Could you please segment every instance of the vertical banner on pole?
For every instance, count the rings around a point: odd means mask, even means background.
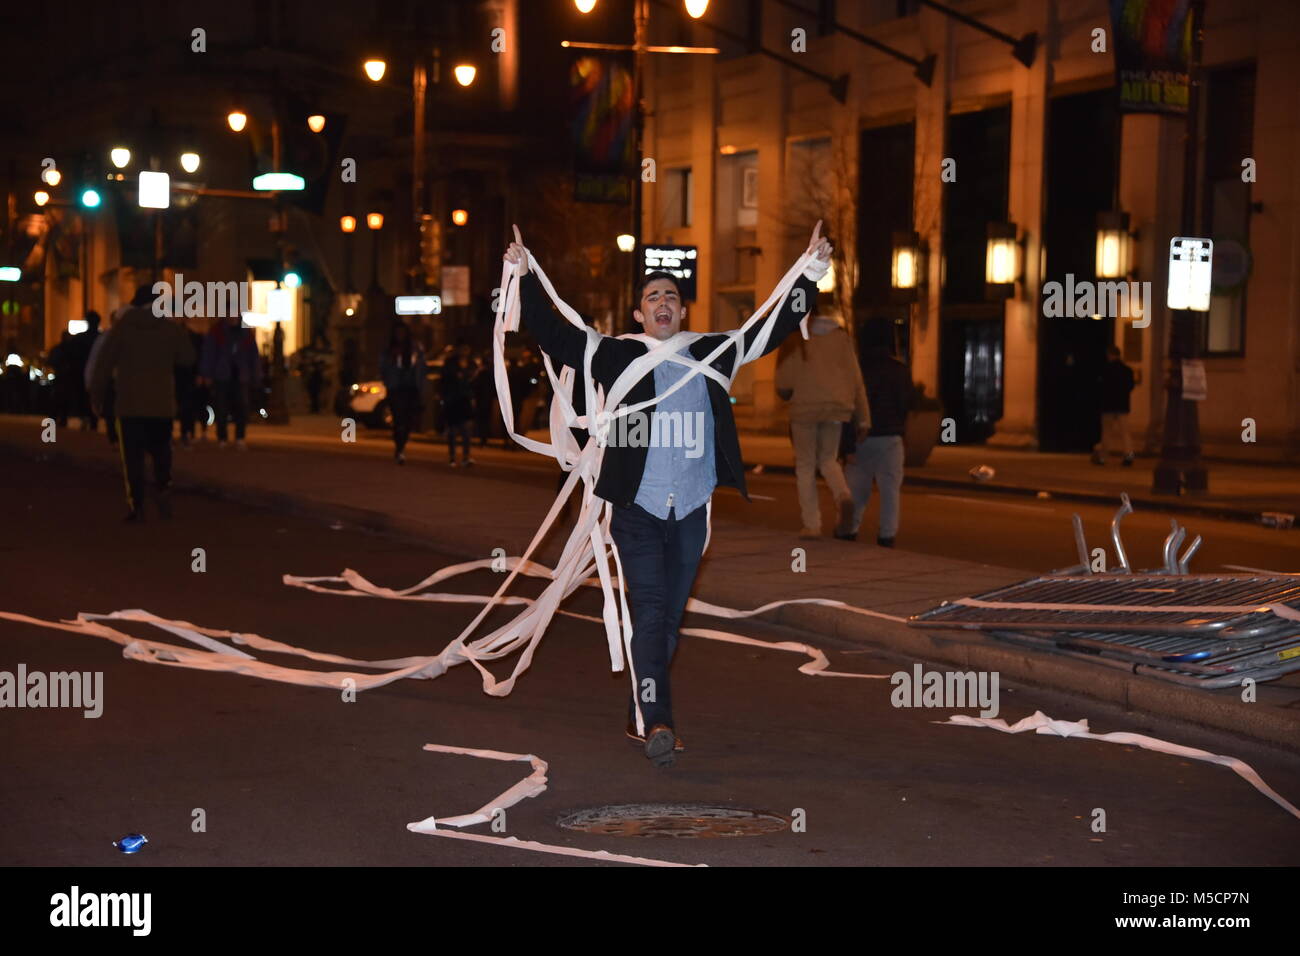
[[[574,198],[579,201],[627,204],[631,199],[631,177],[636,174],[634,131],[635,112],[633,76],[622,58],[611,56],[581,56],[575,60],[570,70],[571,127],[574,147]]]
[[[1156,113],[1184,115],[1188,105],[1189,87],[1188,68],[1191,40],[1190,0],[1110,0],[1116,82],[1120,113]]]

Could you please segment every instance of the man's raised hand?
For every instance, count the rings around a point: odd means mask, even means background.
[[[523,263],[522,273],[529,272],[527,251],[523,244],[521,235],[517,224],[512,224],[515,240],[508,247],[504,257],[506,261],[513,265]]]
[[[829,240],[821,237],[820,232],[823,221],[819,219],[815,225],[807,251],[823,262],[828,262],[831,257],[832,248]]]

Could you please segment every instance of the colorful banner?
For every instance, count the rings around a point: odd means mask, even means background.
[[[626,203],[631,199],[631,177],[636,173],[634,84],[631,71],[616,58],[584,56],[576,59],[570,71],[571,126],[574,148],[575,199],[580,201]]]
[[[1110,6],[1119,108],[1122,113],[1147,113],[1186,114],[1189,89],[1188,68],[1191,47],[1192,23],[1189,0],[1110,0]]]

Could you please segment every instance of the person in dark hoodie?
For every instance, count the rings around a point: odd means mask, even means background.
[[[410,326],[398,320],[393,326],[388,347],[381,356],[380,363],[381,373],[393,422],[394,458],[398,465],[405,465],[404,450],[412,431],[416,428],[423,410],[423,402],[427,371],[427,364],[424,350],[411,334]]]
[[[870,499],[873,481],[879,492],[881,500],[877,544],[883,547],[893,547],[899,524],[899,509],[904,469],[904,438],[907,414],[913,395],[908,367],[895,357],[893,323],[881,319],[864,323],[861,333],[863,351],[860,363],[871,414],[871,426],[864,437],[859,437],[852,460],[844,472],[853,497],[854,506],[849,527],[835,533],[836,538],[855,540],[866,508]]]
[[[115,324],[100,347],[91,375],[90,394],[94,407],[101,408],[110,384],[115,387],[117,421],[126,481],[128,505],[127,521],[140,522],[143,518],[145,453],[152,457],[157,509],[163,518],[171,517],[170,497],[172,420],[175,416],[175,368],[195,362],[194,348],[185,328],[179,322],[155,314],[153,284],[140,286],[129,307]]]
[[[196,384],[209,386],[215,413],[218,447],[224,449],[227,445],[227,422],[232,419],[235,429],[236,449],[246,450],[245,436],[250,406],[250,391],[261,383],[261,362],[253,329],[243,327],[241,316],[217,319],[205,339],[199,362]]]

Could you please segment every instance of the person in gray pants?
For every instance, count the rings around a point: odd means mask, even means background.
[[[856,540],[864,512],[869,504],[873,481],[879,490],[881,500],[877,545],[893,548],[899,525],[900,496],[904,465],[904,435],[908,408],[912,398],[912,387],[908,367],[894,356],[893,323],[876,319],[866,323],[862,330],[863,349],[861,363],[871,415],[871,426],[865,437],[860,438],[845,473],[853,499],[852,521],[846,531],[836,533],[836,538]]]

